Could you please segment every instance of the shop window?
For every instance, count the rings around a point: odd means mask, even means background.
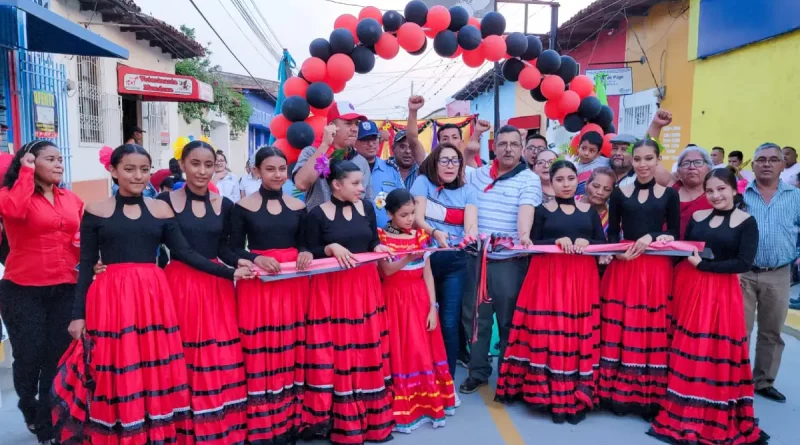
[[[105,143],[104,137],[103,98],[101,83],[101,72],[100,61],[97,57],[77,56],[78,98],[80,134],[80,142],[85,143],[100,144]]]
[[[632,135],[636,137],[645,137],[653,117],[658,109],[658,104],[657,89],[651,89],[621,97],[620,112],[618,133]]]

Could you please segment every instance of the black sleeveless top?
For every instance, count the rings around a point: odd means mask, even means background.
[[[262,187],[258,190],[262,198],[262,202],[258,210],[253,212],[239,205],[234,206],[231,217],[231,234],[230,243],[236,254],[243,258],[254,260],[258,255],[245,250],[245,244],[249,247],[250,251],[259,251],[277,249],[295,248],[299,251],[307,251],[304,231],[305,227],[306,209],[294,210],[290,209],[284,201],[282,191],[268,190]],[[276,200],[280,202],[281,212],[275,216],[267,210],[267,200]]]
[[[659,236],[663,234],[672,235],[677,241],[680,237],[680,201],[678,192],[671,187],[667,187],[663,195],[657,198],[654,194],[655,178],[643,185],[638,180],[634,181],[634,189],[630,197],[626,197],[619,187],[612,192],[609,205],[608,239],[609,243],[618,243],[621,239],[620,229],[625,240],[635,241],[645,235],[650,234],[654,241]],[[649,190],[647,198],[644,203],[640,203],[638,197],[640,190]]]
[[[176,221],[192,250],[209,259],[218,259],[235,268],[239,258],[229,247],[229,235],[231,212],[234,205],[228,198],[222,197],[221,213],[217,215],[211,203],[210,194],[202,195],[195,194],[187,187],[182,187],[186,194],[186,203],[183,210],[179,213],[174,207],[169,193],[157,195],[157,199],[167,202],[174,211]],[[204,202],[205,214],[202,218],[195,215],[192,210],[192,201]]]
[[[317,258],[326,258],[324,250],[327,245],[334,243],[338,243],[353,253],[372,252],[375,247],[380,244],[378,238],[376,216],[373,206],[368,202],[362,201],[365,214],[363,216],[358,212],[353,203],[341,201],[331,196],[331,201],[335,206],[334,220],[329,220],[320,206],[315,207],[309,212],[306,225],[307,245],[310,252]],[[352,218],[349,222],[344,216],[342,210],[346,207],[352,207]]]
[[[86,295],[94,277],[93,267],[101,257],[105,265],[128,263],[155,264],[158,246],[163,243],[169,248],[174,258],[187,264],[203,272],[232,280],[235,270],[212,262],[192,250],[183,236],[175,218],[160,219],[153,216],[149,211],[142,196],[126,197],[118,193],[115,198],[116,204],[113,214],[107,218],[102,217],[85,212],[82,218],[80,230],[81,239],[79,272],[73,314],[73,319],[83,319],[85,315],[85,303]],[[123,212],[124,205],[139,205],[142,215],[136,220],[128,219]]]
[[[751,216],[734,228],[730,228],[730,221],[733,210],[721,211],[714,209],[708,217],[701,221],[696,221],[693,217],[688,221],[685,238],[690,241],[701,241],[706,243],[706,247],[712,250],[714,256],[713,260],[704,259],[697,265],[697,269],[702,271],[729,274],[737,274],[749,271],[753,265],[758,246],[758,228],[755,218]],[[723,216],[723,220],[719,227],[710,228],[710,223],[715,215]]]
[[[536,208],[531,234],[531,239],[534,244],[543,245],[554,244],[557,239],[568,237],[573,242],[577,239],[582,238],[593,244],[602,244],[606,242],[602,224],[598,212],[591,208],[584,212],[577,208],[574,199],[565,199],[554,197],[558,205],[554,211],[548,210],[543,204]],[[576,208],[572,214],[566,213],[561,209],[561,205],[571,205]]]

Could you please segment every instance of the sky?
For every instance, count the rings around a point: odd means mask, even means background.
[[[244,65],[255,77],[276,80],[278,63],[282,48],[287,48],[299,67],[309,55],[308,46],[313,39],[321,37],[328,39],[336,17],[344,13],[357,16],[362,6],[376,6],[382,9],[403,9],[408,0],[237,0],[249,12],[254,24],[258,27],[278,54],[277,59],[249,26],[232,0],[194,0],[199,8]],[[442,59],[432,49],[432,42],[428,42],[428,52],[419,56],[411,56],[402,49],[397,57],[391,60],[377,58],[374,70],[368,74],[356,74],[343,92],[336,95],[336,100],[352,102],[359,111],[374,119],[387,118],[400,119],[406,116],[407,101],[412,91],[425,97],[426,104],[422,111],[423,116],[445,105],[451,96],[491,66],[490,62],[477,69],[467,67],[460,59]],[[197,41],[210,45],[212,62],[221,66],[224,71],[247,75],[246,71],[224,46],[188,0],[135,0],[143,11],[178,28],[183,24],[195,29]],[[550,29],[550,6],[529,5],[528,33],[544,34]],[[499,12],[507,19],[507,32],[524,31],[524,5],[498,3]],[[560,0],[559,23],[563,23],[594,0]]]

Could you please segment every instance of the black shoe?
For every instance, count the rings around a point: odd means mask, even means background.
[[[779,403],[786,403],[786,397],[776,389],[773,387],[766,387],[768,388],[759,389],[755,391],[758,394],[763,397]]]
[[[470,394],[475,392],[482,386],[487,385],[488,382],[479,380],[472,377],[468,377],[459,387],[459,392],[466,394]]]

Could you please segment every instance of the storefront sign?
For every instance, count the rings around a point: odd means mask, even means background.
[[[139,69],[120,64],[118,68],[118,93],[123,94],[140,95],[144,101],[199,102],[214,102],[213,88],[209,85],[190,77]]]
[[[606,75],[606,92],[607,96],[615,96],[628,95],[633,93],[632,69],[629,66],[624,68],[616,68],[592,70],[586,70],[585,74],[592,79],[593,83],[595,79],[595,75],[602,73]]]
[[[56,102],[55,95],[51,92],[39,90],[34,90],[33,93],[35,130],[35,138],[40,139],[54,139],[58,137],[58,118],[56,110]]]

